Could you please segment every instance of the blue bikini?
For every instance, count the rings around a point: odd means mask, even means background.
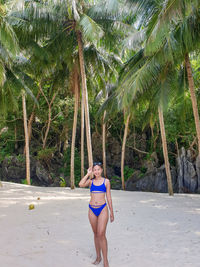
[[[94,184],[92,179],[92,182],[90,189],[90,192],[93,193],[106,193],[106,190],[105,179],[104,177],[104,182],[100,185],[99,186],[95,185]],[[102,204],[104,205],[93,205],[89,204],[89,207],[96,216],[98,217],[103,209],[106,205],[106,203]]]

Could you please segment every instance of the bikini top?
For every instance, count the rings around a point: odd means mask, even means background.
[[[104,182],[100,185],[99,186],[95,185],[94,184],[92,179],[92,182],[90,189],[90,192],[93,193],[99,193],[106,192],[105,178],[104,177]]]

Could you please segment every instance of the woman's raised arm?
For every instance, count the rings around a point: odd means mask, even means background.
[[[87,170],[87,174],[81,179],[79,183],[79,187],[87,187],[91,184],[90,183],[91,180],[87,178],[92,174],[92,167],[91,167]]]

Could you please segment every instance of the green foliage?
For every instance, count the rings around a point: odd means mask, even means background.
[[[4,158],[8,158],[9,156],[13,154],[15,147],[15,143],[13,141],[9,141],[9,139],[13,138],[13,133],[9,131],[4,133],[0,136],[0,162],[4,160]]]
[[[127,166],[125,166],[124,169],[124,178],[126,182],[133,174],[134,172],[134,169]]]
[[[75,151],[74,168],[75,182],[75,186],[78,186],[79,183],[81,178],[81,160],[79,152],[78,151],[76,147]],[[62,168],[61,167],[60,172],[64,173],[64,176],[69,177],[70,177],[70,170],[71,152],[71,148],[69,147],[64,154],[63,165],[65,165],[67,166]]]
[[[19,162],[25,162],[25,156],[21,154],[20,154],[16,157]]]
[[[161,103],[163,107],[170,163],[175,164],[176,142],[179,148],[183,145],[186,149],[195,142],[196,132],[184,60],[185,52],[189,53],[193,70],[193,75],[198,105],[200,104],[200,63],[199,51],[200,35],[199,10],[200,4],[198,0],[188,1],[184,0],[164,1],[130,1],[139,4],[134,7],[126,6],[126,1],[111,0],[107,1],[73,1],[74,7],[64,1],[26,1],[19,6],[14,2],[6,7],[1,3],[0,18],[1,25],[0,34],[1,38],[0,69],[0,162],[6,157],[9,161],[15,150],[15,141],[21,154],[24,146],[23,114],[22,110],[21,95],[22,90],[26,90],[32,97],[26,96],[28,121],[33,110],[33,103],[37,103],[34,111],[35,115],[32,130],[32,139],[30,145],[30,151],[33,155],[37,153],[37,159],[49,166],[56,150],[62,153],[62,147],[66,139],[70,143],[74,109],[73,89],[71,85],[70,76],[78,57],[77,37],[76,30],[81,32],[87,79],[91,132],[101,132],[103,109],[98,113],[100,106],[105,107],[106,111],[106,118],[107,136],[117,138],[121,145],[124,131],[124,116],[123,112],[129,110],[131,114],[131,119],[129,127],[129,134],[141,135],[143,132],[148,134],[145,148],[148,153],[144,159],[150,159],[152,151],[156,151],[160,162],[163,162],[162,142],[160,136],[157,107]],[[47,141],[47,148],[41,149],[48,118],[48,102],[50,103],[56,91],[56,99],[51,104],[51,123]],[[77,186],[81,176],[81,161],[77,146],[75,153],[75,185]],[[70,161],[71,155],[69,148],[64,155],[62,171],[66,177],[70,177]],[[135,170],[125,165],[124,173],[125,181],[132,176]],[[38,91],[38,84],[41,84],[45,97],[41,94],[37,102],[32,102]],[[80,138],[80,111],[78,115],[77,134]],[[114,176],[111,183],[121,183],[120,177]],[[140,164],[141,178],[145,173],[147,169]],[[60,186],[66,185],[64,178],[60,177]],[[25,157],[19,154],[18,160],[23,162]],[[3,127],[8,127],[8,131],[1,133]],[[139,144],[130,143],[130,147],[134,145],[139,149]],[[107,93],[109,99],[103,104]],[[101,94],[100,101],[96,100]],[[125,39],[129,40],[128,45]]]
[[[142,173],[139,173],[139,178],[140,178],[144,177],[145,173],[144,172],[140,172]]]
[[[21,183],[27,185],[28,183],[27,184],[27,179],[21,179]],[[30,179],[30,184],[32,184],[32,179]]]
[[[167,115],[165,119],[165,125],[167,136],[168,143],[175,144],[176,140],[178,141],[179,146],[182,146],[187,147],[191,144],[193,140],[196,135],[196,132],[194,120],[192,106],[190,98],[190,96],[186,92],[187,96],[183,96],[181,100],[176,101],[176,103],[171,103],[170,107],[168,110]]]
[[[64,178],[62,177],[60,177],[60,181],[59,184],[60,182],[60,187],[66,187],[66,182]]]
[[[53,155],[55,151],[55,148],[47,148],[43,149],[39,151],[38,150],[38,154],[37,159],[40,161],[47,163],[53,158]]]
[[[143,166],[140,168],[141,173],[145,174],[147,170],[147,168]]]
[[[112,176],[110,181],[111,185],[111,189],[113,186],[115,189],[116,185],[118,185],[120,189],[121,185],[121,178],[117,176]]]

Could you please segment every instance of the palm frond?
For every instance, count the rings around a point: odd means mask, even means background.
[[[0,86],[3,86],[4,83],[6,78],[5,71],[4,62],[3,64],[2,60],[0,60]]]
[[[99,40],[104,34],[104,33],[101,27],[91,18],[85,14],[83,14],[78,24],[81,27],[83,35],[85,39],[91,41],[89,42],[93,42]]]
[[[0,31],[0,40],[1,46],[3,46],[7,51],[10,55],[10,56],[15,57],[19,51],[18,42],[16,35],[12,28],[6,20],[5,18],[1,17],[0,18],[0,26],[1,24]]]

